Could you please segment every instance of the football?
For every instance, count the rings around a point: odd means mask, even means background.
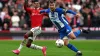
[[[60,48],[64,45],[64,44],[63,40],[59,39],[57,40],[56,41],[56,46]]]

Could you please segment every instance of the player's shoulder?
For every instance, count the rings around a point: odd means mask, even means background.
[[[50,12],[50,8],[44,10],[48,13]]]
[[[63,12],[65,10],[62,8],[56,8],[56,11],[59,12]]]
[[[47,9],[42,9],[41,11],[49,12],[51,10]]]
[[[63,8],[56,8],[56,10],[63,10]]]

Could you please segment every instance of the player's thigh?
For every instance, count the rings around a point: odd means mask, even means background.
[[[64,28],[58,31],[59,35],[60,40],[61,39],[65,38],[63,37],[66,36],[66,28]]]
[[[33,34],[35,36],[39,35],[41,32],[41,27],[35,27],[30,30]]]
[[[71,27],[68,25],[66,27],[66,35],[72,39],[75,39],[75,36],[73,32]]]
[[[33,32],[32,31],[28,31],[25,35],[27,35],[28,37],[32,36],[31,37],[33,36]]]
[[[76,39],[76,37],[73,32],[72,30],[68,35],[71,39]]]

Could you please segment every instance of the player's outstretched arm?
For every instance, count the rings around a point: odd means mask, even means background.
[[[72,10],[67,10],[66,13],[70,13],[74,15],[78,14]]]
[[[26,12],[31,13],[32,9],[27,5],[29,5],[28,0],[25,0],[24,5],[24,10],[25,8]]]
[[[72,10],[67,10],[66,13],[70,13],[76,16],[80,17],[81,15],[81,14],[76,12]]]
[[[48,13],[48,9],[42,9],[44,10],[40,10],[40,13]]]

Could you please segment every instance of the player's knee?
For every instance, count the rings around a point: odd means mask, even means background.
[[[30,48],[31,44],[26,44],[26,47]]]
[[[27,39],[28,37],[27,33],[26,35],[25,33],[24,38]]]
[[[72,40],[76,39],[76,37],[71,37]]]
[[[76,39],[76,36],[72,36],[71,38],[72,40]]]

